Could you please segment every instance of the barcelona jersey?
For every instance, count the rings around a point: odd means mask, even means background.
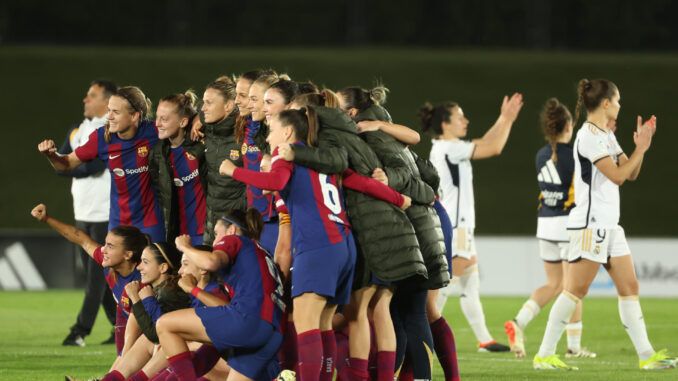
[[[112,292],[117,303],[125,317],[129,317],[131,309],[131,302],[125,290],[125,286],[130,282],[135,281],[141,281],[141,274],[136,267],[131,273],[124,277],[109,268],[104,267],[104,274],[108,285]],[[103,255],[102,251],[103,246],[99,246],[93,253],[93,259],[101,266],[103,262]]]
[[[256,144],[253,138],[259,130],[261,122],[254,122],[249,115],[247,118],[247,125],[245,131],[245,136],[241,151],[243,159],[243,168],[255,171],[260,171],[260,167],[263,156],[261,149]],[[248,208],[253,207],[259,211],[265,222],[273,220],[277,215],[275,208],[273,206],[273,199],[272,195],[266,195],[262,194],[262,189],[253,186],[248,184],[246,187],[247,201]]]
[[[204,229],[206,214],[204,189],[200,180],[199,165],[198,159],[185,150],[183,144],[176,148],[171,148],[170,153],[174,186],[177,191],[179,212],[179,220],[180,234],[188,234],[193,237],[202,236]]]
[[[221,238],[213,247],[213,251],[223,251],[230,257],[230,264],[221,269],[221,277],[227,288],[231,301],[230,306],[243,313],[258,317],[278,327],[285,305],[282,299],[283,288],[277,268],[271,256],[253,240],[242,236],[230,235]]]
[[[111,178],[111,192],[109,230],[120,225],[133,225],[146,232],[146,228],[161,225],[163,232],[160,238],[164,237],[164,227],[163,218],[156,197],[156,193],[151,184],[151,179],[149,171],[149,151],[158,141],[157,130],[153,121],[142,121],[134,138],[129,140],[122,139],[115,133],[111,134],[110,143],[105,140],[105,128],[99,128],[91,134],[87,143],[79,147],[75,151],[76,156],[82,161],[86,162],[98,157],[107,163]],[[152,234],[154,239],[158,239],[157,234]]]

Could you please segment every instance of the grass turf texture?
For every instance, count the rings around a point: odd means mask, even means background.
[[[86,338],[87,347],[64,347],[60,345],[75,317],[82,300],[82,291],[54,290],[43,292],[0,292],[0,380],[6,381],[40,380],[61,380],[66,373],[84,379],[105,374],[114,359],[114,346],[97,344],[110,336],[110,326],[101,310],[91,335]],[[613,298],[597,298],[585,299],[583,345],[598,353],[598,358],[567,361],[581,368],[575,372],[532,371],[531,360],[539,345],[548,315],[549,305],[526,329],[528,356],[524,359],[515,359],[512,353],[477,353],[474,337],[463,316],[456,298],[450,298],[444,313],[455,333],[461,374],[463,380],[639,380],[673,380],[678,378],[678,369],[662,371],[642,371],[638,369],[637,357],[629,339],[622,327],[617,312],[617,300]],[[641,301],[650,338],[656,350],[666,347],[677,353],[678,325],[674,314],[678,309],[678,299],[645,299]],[[483,301],[489,328],[497,340],[506,343],[502,324],[515,315],[525,298],[496,298],[486,297]],[[436,358],[434,362],[433,380],[444,379]],[[557,352],[561,354],[566,350],[564,337]]]

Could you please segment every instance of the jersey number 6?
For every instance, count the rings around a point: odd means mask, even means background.
[[[338,188],[334,184],[330,183],[328,178],[326,174],[318,174],[323,197],[323,202],[333,214],[337,214],[341,213],[342,209],[340,201],[340,196]]]

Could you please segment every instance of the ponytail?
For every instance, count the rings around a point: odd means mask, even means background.
[[[240,229],[243,235],[254,240],[259,241],[264,225],[263,218],[256,208],[249,208],[246,212],[239,210],[232,210],[225,212],[221,219],[222,223],[229,224],[225,226],[234,225]]]
[[[140,121],[148,119],[152,116],[152,103],[150,99],[146,97],[139,87],[133,86],[126,86],[118,89],[113,95],[124,99],[127,103],[128,112],[133,113],[138,111],[140,115],[139,119]],[[111,143],[111,135],[109,123],[108,121],[105,125],[105,131],[104,136],[107,143]]]
[[[317,112],[314,107],[310,106],[306,109],[306,114],[308,122],[308,131],[306,137],[306,143],[310,146],[316,146],[318,138],[319,124],[318,115],[317,117]]]
[[[180,119],[186,118],[191,119],[196,115],[197,109],[198,97],[191,88],[182,94],[179,93],[166,96],[161,99],[160,102],[167,102],[173,104],[176,108],[176,112]]]
[[[370,90],[366,90],[359,87],[347,87],[339,91],[345,102],[347,110],[353,108],[363,111],[373,105],[382,105],[386,100],[389,89],[381,85],[378,85]]]
[[[317,113],[314,107],[309,105],[308,107],[297,110],[292,109],[288,110],[284,110],[276,114],[276,115],[282,126],[291,126],[295,133],[296,139],[303,139],[307,145],[314,146],[317,144],[319,124]]]
[[[554,163],[557,163],[557,145],[558,139],[564,131],[568,123],[572,121],[572,117],[566,106],[561,103],[555,98],[549,98],[546,102],[540,115],[540,120],[545,138],[550,144],[552,149],[552,154],[551,158]]]
[[[577,94],[578,96],[575,111],[575,116],[574,125],[576,125],[578,121],[583,107],[586,107],[587,112],[591,112],[598,108],[604,99],[612,100],[612,98],[618,90],[617,86],[612,82],[606,79],[599,79],[589,80],[585,78],[579,81],[577,88]]]
[[[314,106],[322,106],[330,108],[340,108],[339,99],[336,93],[331,90],[327,89],[323,89],[320,93],[302,93],[296,96],[292,100],[292,102],[301,107]]]

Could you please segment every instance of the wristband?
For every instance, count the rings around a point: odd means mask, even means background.
[[[190,294],[197,298],[198,297],[198,293],[202,291],[202,289],[196,286],[191,290]]]

